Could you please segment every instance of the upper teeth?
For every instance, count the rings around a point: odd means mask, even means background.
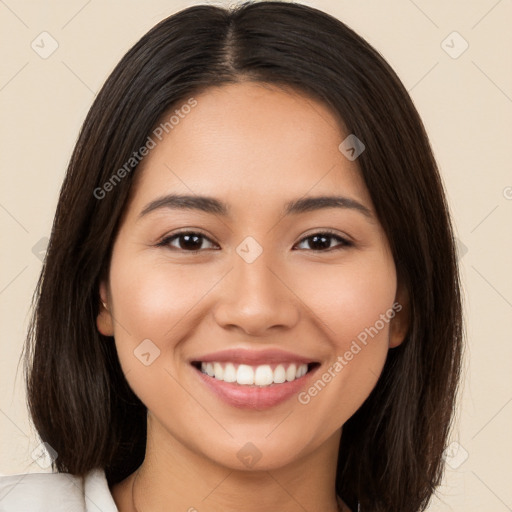
[[[308,369],[308,364],[303,364],[297,365],[293,363],[286,366],[282,364],[277,365],[273,371],[269,364],[256,366],[252,366],[241,364],[237,366],[233,363],[207,362],[201,362],[201,371],[216,379],[231,383],[235,382],[241,385],[249,385],[268,386],[274,383],[283,383],[286,381],[292,381],[305,375]]]

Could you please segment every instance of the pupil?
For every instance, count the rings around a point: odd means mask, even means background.
[[[312,238],[312,244],[309,245],[315,246],[316,245],[317,246],[312,248],[316,249],[321,248],[328,248],[330,247],[329,236],[319,235],[314,235]]]
[[[188,249],[197,250],[201,245],[200,238],[202,237],[195,235],[182,235],[181,239],[180,246],[183,249]],[[184,244],[182,242],[185,240]],[[193,240],[192,244],[191,240]]]

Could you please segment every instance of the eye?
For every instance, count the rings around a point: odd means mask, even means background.
[[[166,237],[156,244],[159,247],[168,247],[174,250],[179,250],[191,253],[198,252],[204,249],[203,244],[205,241],[210,244],[210,249],[215,248],[215,244],[205,235],[201,233],[189,231],[190,232],[180,232]],[[320,252],[327,252],[333,250],[338,250],[347,247],[353,246],[353,243],[338,235],[329,231],[323,231],[308,236],[302,239],[298,245],[306,243],[311,251]],[[334,240],[338,240],[338,244],[333,247],[330,243]]]
[[[353,246],[353,243],[338,235],[329,231],[315,233],[304,238],[299,242],[299,245],[305,243],[309,246],[311,250],[318,252],[327,252],[331,250],[338,250],[347,247]],[[331,245],[332,240],[336,240],[341,243],[339,243],[333,247]]]
[[[156,245],[159,247],[169,247],[173,249],[180,250],[187,252],[198,252],[205,247],[202,247],[204,240],[213,245],[215,244],[205,235],[197,232],[180,232],[166,237]],[[177,246],[172,244],[177,241]]]

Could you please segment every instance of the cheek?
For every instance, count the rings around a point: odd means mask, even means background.
[[[182,341],[189,338],[200,321],[197,317],[204,299],[220,277],[205,265],[182,265],[159,258],[149,258],[119,251],[113,253],[110,276],[110,286],[114,307],[114,336],[119,360],[128,381],[138,396],[146,403],[161,393],[162,385],[173,387],[175,383],[169,373],[180,366],[183,356],[182,351],[183,345]]]
[[[369,330],[374,334],[373,338],[386,339],[389,332],[389,321],[382,323],[381,317],[394,303],[396,291],[396,275],[393,263],[381,257],[368,257],[363,260],[354,259],[345,265],[317,267],[314,272],[315,280],[311,279],[311,273],[297,284],[307,298],[307,305],[315,312],[331,342],[340,351],[345,351],[352,341],[358,338],[362,341]],[[376,323],[379,334],[375,334],[373,329]]]
[[[179,265],[152,261],[138,257],[132,254],[113,253],[110,276],[110,286],[114,309],[114,336],[118,357],[123,371],[130,386],[135,393],[150,410],[158,410],[171,404],[179,409],[185,407],[187,398],[180,390],[180,386],[173,377],[180,377],[175,373],[176,363],[180,358],[180,340],[185,339],[193,329],[188,318],[194,315],[194,306],[198,304],[215,282],[211,274],[206,276],[193,266],[184,267]]]
[[[330,428],[334,429],[345,421],[358,409],[374,388],[385,362],[388,352],[390,322],[394,315],[393,307],[396,291],[396,273],[392,261],[377,257],[368,259],[365,265],[340,265],[335,272],[331,267],[315,271],[315,287],[309,286],[307,305],[315,312],[322,330],[330,345],[330,358],[311,386],[299,398],[299,402],[306,406],[307,410],[322,417],[328,417]],[[307,290],[306,285],[302,283],[302,289]]]
[[[199,268],[192,265],[182,266],[176,264],[142,261],[138,263],[136,258],[132,258],[128,265],[121,260],[117,262],[113,260],[112,270],[110,278],[112,293],[114,297],[115,313],[119,321],[124,321],[127,329],[134,337],[143,338],[153,338],[162,343],[165,338],[167,344],[175,336],[171,335],[173,328],[179,324],[185,318],[187,314],[207,293],[215,281],[211,273],[206,273]]]

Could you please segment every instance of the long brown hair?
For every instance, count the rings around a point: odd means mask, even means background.
[[[400,512],[424,510],[443,473],[442,455],[453,413],[460,368],[463,336],[458,272],[451,223],[440,177],[422,122],[404,86],[379,53],[339,20],[314,8],[294,3],[272,2],[245,3],[231,9],[204,5],[188,8],[160,22],[128,51],[104,84],[87,115],[74,150],[60,194],[47,254],[34,297],[34,311],[24,348],[29,410],[40,437],[58,453],[52,469],[82,475],[94,468],[104,468],[110,485],[123,480],[143,462],[146,438],[146,408],[128,386],[120,366],[113,341],[97,332],[95,320],[99,310],[98,282],[108,268],[113,242],[138,167],[134,164],[106,195],[96,193],[147,141],[147,137],[165,112],[210,87],[245,80],[291,86],[326,104],[367,147],[357,162],[391,247],[400,283],[408,290],[411,326],[403,344],[390,350],[383,372],[370,396],[344,426],[338,460],[337,491],[351,507],[359,500],[362,510]]]

